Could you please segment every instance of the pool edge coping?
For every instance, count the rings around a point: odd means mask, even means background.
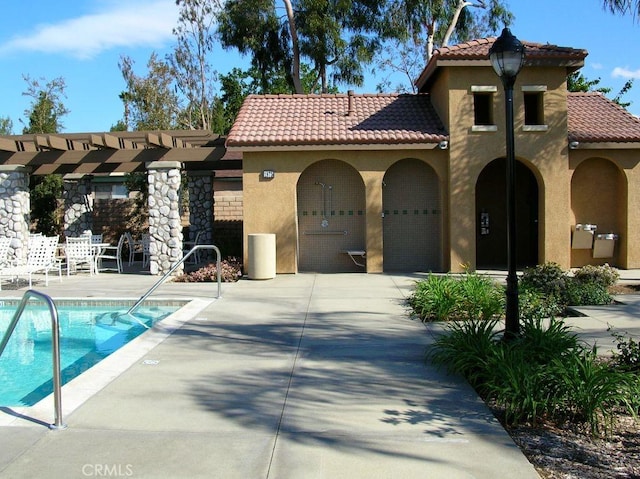
[[[214,303],[216,299],[188,298],[180,298],[186,304],[178,310],[160,321],[152,327],[69,382],[62,387],[62,418],[64,423],[66,417],[128,369],[168,337],[207,307]],[[54,417],[54,402],[53,393],[31,406],[3,407],[0,411],[0,427],[9,426],[40,426],[53,423]],[[156,301],[174,301],[169,298],[163,298]],[[125,302],[129,299],[120,298]],[[71,298],[61,298],[66,300]]]

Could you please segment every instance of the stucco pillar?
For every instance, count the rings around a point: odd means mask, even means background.
[[[93,229],[93,205],[92,188],[91,184],[92,176],[88,175],[68,175],[64,177],[63,188],[64,212],[64,233],[68,236],[79,236],[85,231]]]
[[[383,211],[382,182],[385,171],[373,171],[371,172],[361,172],[365,185],[366,219],[366,269],[366,273],[379,273],[383,272],[383,220],[382,215]]]
[[[198,172],[189,172],[187,179],[189,198],[189,208],[190,234],[194,235],[198,232],[200,232],[199,244],[213,244],[213,179],[211,171],[200,171]],[[201,258],[209,258],[211,255],[211,250],[203,250],[199,252]],[[189,240],[193,241],[196,237],[192,236]]]
[[[10,254],[16,259],[22,259],[26,258],[30,219],[29,168],[19,165],[0,166],[0,234],[7,237],[13,238],[10,248]]]
[[[471,165],[460,165],[459,167],[451,168],[449,180],[449,204],[448,208],[449,214],[448,222],[450,243],[450,253],[449,264],[451,272],[462,272],[467,266],[475,271],[476,266],[475,206],[475,186],[479,167],[471,168]],[[447,227],[447,221],[443,225]]]
[[[152,275],[163,275],[169,271],[173,265],[183,257],[183,238],[180,214],[181,163],[173,161],[158,161],[149,163],[147,167],[149,196],[148,200],[149,212],[150,258],[150,271]],[[182,265],[176,269],[175,274],[181,274],[183,270]]]

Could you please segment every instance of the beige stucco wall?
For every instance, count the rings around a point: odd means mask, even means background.
[[[598,226],[596,233],[614,233],[620,236],[616,243],[613,257],[608,262],[616,266],[629,269],[640,268],[640,243],[633,238],[640,238],[640,152],[632,149],[594,149],[593,148],[571,150],[569,167],[571,175],[576,175],[576,170],[589,181],[572,181],[572,198],[576,203],[571,210],[571,225],[588,221]],[[573,251],[573,266],[581,266],[585,264],[602,264],[603,260],[595,260],[590,257],[589,251]],[[587,171],[580,172],[580,167],[588,167]],[[576,211],[580,212],[585,218],[576,216]],[[613,211],[616,206],[618,211]]]
[[[456,67],[447,75],[439,75],[432,91],[448,92],[448,110],[450,114],[450,146],[449,209],[452,213],[450,234],[451,238],[450,264],[453,271],[461,271],[464,264],[475,268],[476,247],[475,188],[479,173],[492,161],[506,155],[506,142],[504,92],[501,82],[491,68],[473,67]],[[525,69],[520,74],[514,87],[514,108],[515,152],[517,159],[527,165],[537,179],[539,192],[539,262],[554,261],[565,267],[569,267],[570,257],[570,237],[567,233],[569,222],[569,184],[566,106],[565,70],[547,68]],[[547,90],[544,94],[545,123],[548,127],[547,131],[524,131],[523,85],[546,85]],[[474,123],[472,86],[495,86],[497,90],[494,96],[494,116],[496,131],[471,131]]]
[[[296,186],[301,173],[309,166],[318,161],[329,159],[344,161],[360,172],[365,187],[366,207],[366,228],[367,272],[373,273],[382,272],[383,259],[382,202],[382,180],[387,169],[397,161],[407,158],[414,158],[424,161],[436,171],[441,182],[442,204],[447,205],[445,182],[447,175],[447,151],[435,149],[393,150],[371,151],[356,150],[330,151],[292,151],[244,152],[243,163],[244,241],[245,263],[247,259],[247,239],[249,234],[262,233],[275,233],[277,254],[276,273],[297,273],[297,211]],[[276,176],[269,180],[262,179],[262,170],[273,170]],[[445,206],[443,213],[445,219],[449,215]],[[445,244],[443,251],[448,250]]]
[[[327,159],[344,161],[360,172],[365,187],[367,272],[381,272],[383,268],[382,180],[388,168],[400,159],[417,158],[432,166],[440,179],[443,215],[442,263],[445,270],[460,271],[467,266],[476,268],[476,183],[481,172],[491,162],[506,155],[504,92],[501,82],[490,67],[458,66],[442,68],[430,87],[432,103],[450,133],[449,150],[440,150],[430,145],[420,149],[411,148],[355,150],[304,151],[291,149],[287,151],[244,151],[244,246],[246,262],[248,233],[275,233],[277,240],[277,273],[297,273],[297,238],[296,185],[301,172],[315,162]],[[604,158],[621,171],[615,185],[593,196],[594,205],[604,195],[611,195],[601,203],[622,205],[614,214],[613,226],[620,236],[614,261],[622,268],[640,268],[640,244],[631,239],[640,237],[640,152],[629,149],[568,149],[566,70],[562,68],[524,68],[514,87],[515,156],[533,173],[538,185],[538,262],[555,262],[565,269],[575,265],[576,253],[571,248],[571,228],[577,222],[572,209],[572,176],[580,163],[590,158]],[[474,131],[473,98],[472,85],[496,87],[493,100],[495,131]],[[543,86],[547,87],[543,94],[545,131],[525,131],[522,86]],[[261,179],[262,170],[275,170],[275,178],[268,180]],[[604,212],[599,212],[596,217],[603,218]],[[594,188],[590,184],[578,188]]]

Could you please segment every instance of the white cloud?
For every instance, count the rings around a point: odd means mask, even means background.
[[[103,51],[118,47],[134,48],[140,46],[159,47],[172,38],[172,30],[177,24],[178,8],[173,0],[151,0],[145,1],[110,3],[108,9],[55,23],[36,26],[33,31],[28,34],[17,36],[0,46],[0,52],[22,52],[26,51],[68,55],[81,59],[90,59]]]
[[[634,71],[627,68],[617,67],[612,71],[612,78],[623,78],[625,79],[640,78],[640,69]]]
[[[599,70],[603,69],[603,65],[600,63],[592,63],[591,66],[594,70]]]

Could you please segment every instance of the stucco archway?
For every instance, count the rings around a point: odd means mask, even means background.
[[[489,163],[481,172],[476,183],[476,263],[478,269],[507,269],[507,230],[506,207],[506,159],[500,158]],[[537,181],[533,173],[524,163],[516,161],[516,262],[518,269],[538,264],[538,245],[539,227],[538,214],[539,194]]]
[[[364,184],[360,175],[355,169],[346,163],[336,160],[322,160],[311,165],[302,172],[297,184],[298,234],[298,271],[310,271],[326,273],[335,272],[364,272],[367,268],[357,265],[345,252],[349,250],[364,250],[366,245],[365,232],[365,193]]]
[[[383,226],[383,271],[440,271],[442,267],[442,219],[441,196],[438,176],[432,167],[417,159],[405,159],[397,162],[390,167],[385,174],[383,182],[383,209],[384,213]]]
[[[571,200],[572,224],[586,223],[598,225],[596,233],[614,233],[621,236],[626,232],[625,221],[627,214],[627,185],[625,175],[614,163],[604,158],[589,158],[579,164],[572,175],[571,184]],[[579,267],[589,264],[600,264],[609,263],[616,266],[619,262],[619,255],[620,247],[615,247],[613,257],[603,258],[593,258],[593,249],[571,249],[571,267]]]

